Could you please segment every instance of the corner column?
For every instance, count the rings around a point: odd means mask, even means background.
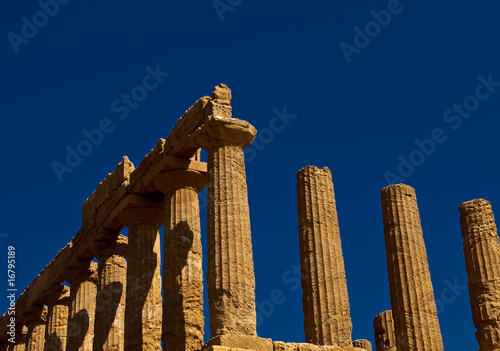
[[[462,204],[459,208],[461,214],[460,219],[462,235],[464,240],[464,250],[468,280],[469,292],[473,321],[477,330],[476,337],[479,347],[479,351],[500,351],[500,243],[490,202],[483,199],[476,199]]]
[[[168,171],[157,176],[154,182],[156,187],[165,194],[164,258],[163,273],[163,296],[165,297],[163,305],[163,330],[162,337],[164,350],[192,351],[201,349],[203,345],[204,324],[203,309],[203,282],[202,255],[198,192],[204,189],[206,185],[206,175],[196,171],[184,169]]]
[[[71,302],[69,311],[68,334],[66,351],[93,351],[94,327],[94,319],[95,315],[97,290],[96,286],[97,280],[97,263],[90,261],[77,259],[76,266],[70,267],[66,273],[66,280],[71,284],[70,295]]]
[[[331,173],[327,167],[320,169],[313,166],[308,166],[297,172],[297,196],[299,227],[299,237],[301,260],[301,278],[303,289],[303,309],[305,317],[304,324],[306,342],[318,345],[337,345],[341,347],[352,345],[351,337],[352,327],[343,256]]]
[[[55,285],[50,288],[50,293],[43,299],[48,306],[48,320],[45,339],[45,346],[44,350],[49,351],[66,350],[68,318],[68,306],[70,302],[70,288],[62,285]]]
[[[161,276],[160,271],[161,259],[159,229],[163,224],[164,220],[163,201],[137,196],[138,201],[134,207],[123,210],[119,216],[120,222],[128,227],[128,260],[125,317],[125,351],[132,351],[145,350],[152,351],[161,351],[162,316]]]
[[[394,324],[393,322],[392,311],[388,310],[390,311],[385,311],[376,316],[373,323],[374,327],[374,332],[376,351],[396,351],[396,346],[397,342],[395,336]]]
[[[204,125],[202,146],[208,151],[208,209],[207,222],[208,270],[207,274],[209,302],[211,338],[226,335],[235,335],[256,336],[255,282],[252,253],[250,222],[247,190],[243,148],[251,143],[256,135],[256,130],[248,122],[215,116],[210,118]]]
[[[116,233],[103,232],[93,246],[93,252],[98,260],[98,273],[94,333],[93,350],[98,351],[112,351],[124,349],[125,298],[126,294],[126,286],[127,264],[126,257],[128,238]]]
[[[418,209],[415,191],[409,186],[402,184],[387,186],[381,192],[384,229],[392,311],[394,322],[396,337],[398,341],[398,351],[443,351],[443,346],[426,252]]]

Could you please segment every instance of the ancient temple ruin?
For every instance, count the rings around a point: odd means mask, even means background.
[[[328,168],[305,167],[297,173],[297,196],[304,320],[306,343],[290,343],[258,337],[256,330],[255,286],[248,200],[243,149],[252,143],[257,132],[250,123],[232,117],[230,90],[222,84],[214,88],[212,96],[199,99],[178,121],[166,139],[161,139],[136,169],[126,156],[83,204],[81,229],[18,298],[14,321],[6,311],[0,322],[0,350],[33,351],[136,351],[140,350],[207,351],[298,351],[373,350],[369,340],[351,340],[352,325],[332,177]],[[382,208],[392,310],[383,312],[373,319],[376,351],[441,351],[443,346],[414,188],[400,184],[382,189]],[[500,244],[490,205],[486,200],[474,200],[460,205],[462,232],[472,312],[480,351],[500,351]],[[207,186],[207,262],[210,338],[204,343],[203,280],[199,193]],[[200,148],[208,150],[208,163],[200,160]],[[164,226],[164,248],[160,247],[159,229]],[[128,230],[127,237],[119,233],[125,226]],[[160,262],[162,248],[164,261]]]

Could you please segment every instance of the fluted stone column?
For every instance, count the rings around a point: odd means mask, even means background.
[[[94,334],[93,351],[112,351],[124,349],[125,298],[126,294],[126,287],[127,265],[126,257],[128,238],[123,236],[111,233],[104,233],[99,240],[95,242],[93,251],[98,260],[98,275],[96,304],[94,328]]]
[[[43,305],[35,305],[27,314],[22,316],[26,323],[27,329],[26,347],[26,351],[43,351],[44,349],[46,327],[48,308]]]
[[[20,341],[16,341],[16,343],[13,348],[14,351],[25,351],[26,349],[26,344],[25,340],[18,340]]]
[[[477,330],[476,337],[480,351],[500,351],[500,243],[490,202],[483,199],[476,199],[462,204],[459,208],[461,215],[460,219],[462,235],[464,240],[464,250],[468,280],[470,300],[474,324]]]
[[[44,300],[48,307],[48,321],[46,329],[45,344],[45,351],[66,351],[68,318],[70,289],[66,286],[60,285],[55,285],[51,287],[51,292],[44,299]]]
[[[94,322],[96,303],[97,288],[96,287],[98,266],[95,262],[78,260],[77,266],[70,268],[66,273],[66,280],[71,284],[70,297],[70,302],[68,329],[68,334],[66,351],[93,351],[94,327]]]
[[[172,170],[159,175],[155,178],[155,186],[165,194],[164,260],[163,273],[163,333],[162,337],[164,350],[173,350],[184,351],[201,350],[203,343],[203,329],[204,325],[203,308],[203,279],[201,237],[198,194],[206,185],[206,175],[192,170]]]
[[[371,343],[367,340],[363,339],[359,339],[352,342],[353,347],[355,348],[362,349],[368,351],[372,351],[372,347]]]
[[[11,349],[14,351],[25,351],[26,349],[26,344],[28,329],[25,325],[21,324],[17,324],[16,327],[16,333],[15,344],[12,345]]]
[[[125,324],[125,351],[132,351],[145,350],[152,351],[161,351],[162,313],[161,278],[160,270],[161,260],[159,229],[164,221],[163,201],[156,206],[156,201],[144,199],[144,205],[128,209],[121,212],[119,217],[121,222],[128,227],[128,258]]]
[[[393,320],[392,311],[388,310],[390,311],[385,311],[376,316],[373,323],[374,327],[375,341],[376,351],[396,351],[396,339]]]
[[[303,291],[304,328],[307,342],[319,345],[338,345],[342,347],[351,345],[351,337],[352,327],[345,272],[333,186],[331,174],[328,168],[319,169],[313,166],[308,166],[297,172],[297,196],[301,261],[301,276]]]
[[[393,315],[396,337],[398,341],[398,351],[443,351],[443,346],[427,258],[414,188],[403,184],[387,186],[381,192],[384,229],[392,311]]]
[[[208,207],[207,224],[208,268],[207,272],[211,338],[224,335],[237,335],[256,336],[255,283],[251,238],[250,221],[243,148],[249,145],[256,136],[256,130],[247,122],[230,118],[212,116],[204,125],[204,140],[200,143],[208,152],[208,171],[209,175],[207,195]]]

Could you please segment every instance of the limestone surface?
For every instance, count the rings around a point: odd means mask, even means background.
[[[393,320],[392,311],[388,310],[381,313],[374,318],[374,327],[375,341],[376,351],[396,351],[396,339]]]
[[[60,285],[55,285],[51,287],[53,292],[46,297],[48,308],[48,319],[46,331],[45,346],[46,350],[65,350],[67,341],[68,313],[69,309],[68,306],[70,302],[69,298],[70,294],[70,290],[68,287]]]
[[[127,270],[126,251],[127,253],[128,238],[114,233],[104,232],[99,235],[99,240],[93,244],[93,249],[98,260],[98,276],[94,331],[94,350],[124,350],[124,332]]]
[[[168,296],[163,303],[163,333],[162,337],[164,349],[184,351],[201,350],[203,343],[203,329],[204,325],[203,310],[203,280],[201,234],[198,193],[205,188],[207,180],[205,175],[197,171],[185,170],[173,170],[158,175],[154,183],[165,195],[164,261],[163,272],[163,296]]]
[[[480,351],[500,351],[500,243],[490,202],[483,199],[476,199],[462,204],[459,208],[461,215],[460,219],[468,279],[469,292],[473,321],[477,330],[476,337]]]
[[[161,351],[162,315],[161,276],[160,272],[161,256],[159,229],[164,222],[163,203],[145,197],[142,206],[126,209],[120,213],[120,221],[129,228],[128,239],[128,250],[125,319],[125,351],[133,351],[140,350]]]
[[[252,249],[249,210],[243,148],[249,145],[256,136],[256,129],[247,122],[233,119],[226,115],[222,117],[217,115],[209,114],[204,125],[195,137],[200,146],[208,150],[208,184],[207,195],[208,199],[207,232],[208,272],[207,270],[211,338],[226,335],[236,335],[256,336],[255,282]],[[221,98],[228,95],[216,88],[213,97],[227,107],[229,101]]]
[[[387,186],[381,192],[384,229],[391,301],[398,351],[443,351],[443,346],[425,247],[415,192],[410,186],[402,184]]]
[[[351,334],[352,330],[344,264],[332,179],[331,174],[328,168],[319,169],[313,166],[308,166],[297,172],[297,200],[299,224],[299,238],[301,261],[301,276],[303,291],[304,328],[307,342],[319,345],[337,345],[343,347],[351,345]]]

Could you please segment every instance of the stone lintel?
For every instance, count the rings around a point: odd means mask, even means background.
[[[122,161],[117,166],[113,172],[108,174],[106,178],[98,185],[96,189],[84,203],[82,207],[82,224],[86,222],[92,218],[109,197],[113,195],[114,191],[120,187],[128,185],[131,174],[134,170],[134,166],[127,156],[124,156]]]
[[[242,349],[264,351],[273,351],[273,343],[271,339],[262,338],[255,336],[241,335],[237,335],[225,334],[227,335],[222,335],[211,338],[205,345],[203,348],[203,351],[207,351],[212,347],[218,347],[223,346],[232,350],[235,349]],[[223,351],[218,348],[217,351]],[[212,350],[216,351],[216,349]]]
[[[193,135],[201,126],[205,121],[205,109],[211,98],[207,96],[200,98],[190,109],[189,108],[178,121],[165,140],[165,154],[188,158],[195,156],[199,147],[198,147],[192,143]]]

